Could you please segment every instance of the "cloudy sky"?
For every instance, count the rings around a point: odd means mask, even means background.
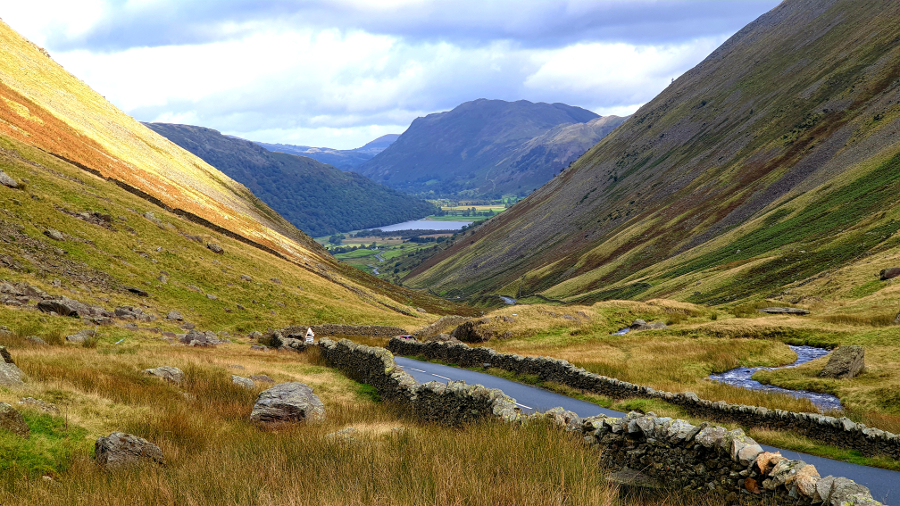
[[[400,133],[418,116],[450,109],[463,102],[480,98],[560,102],[587,108],[601,114],[629,114],[702,59],[736,31],[778,4],[779,0],[32,0],[8,2],[0,8],[2,19],[31,40],[45,47],[58,62],[128,113],[142,121],[167,121],[205,126],[253,140],[350,149],[386,133]]]

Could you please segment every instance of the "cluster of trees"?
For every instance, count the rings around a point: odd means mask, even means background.
[[[476,207],[472,207],[459,210],[444,210],[442,209],[435,214],[438,216],[452,216],[473,217],[480,216],[491,217],[497,214],[491,209],[484,211],[478,211]]]

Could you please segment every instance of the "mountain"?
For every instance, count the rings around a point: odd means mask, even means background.
[[[164,316],[168,310],[180,310],[198,324],[233,330],[303,322],[365,322],[410,325],[425,317],[409,307],[413,304],[432,313],[451,310],[443,301],[385,283],[334,260],[325,250],[237,182],[115,108],[100,95],[53,61],[49,55],[0,21],[0,156],[2,212],[0,219],[0,262],[5,280],[34,286],[52,295],[65,295],[112,309],[113,304],[144,307]],[[19,299],[0,309],[11,321],[26,321],[32,316],[12,308],[22,305]]]
[[[590,122],[600,117],[592,112],[568,105],[479,99],[465,103],[447,112],[436,113],[414,120],[410,127],[389,147],[357,169],[360,173],[394,188],[413,194],[431,193],[437,196],[499,197],[503,195],[526,195],[582,153],[569,153],[577,146],[590,147],[610,130],[606,125],[614,125],[617,119],[609,119],[606,124],[565,132],[553,130]],[[556,147],[554,134],[563,143]]]
[[[438,211],[434,205],[383,186],[353,172],[343,172],[331,166],[306,157],[269,151],[252,142],[223,135],[215,130],[196,126],[155,123],[147,123],[146,126],[220,170],[225,174],[248,187],[252,192],[298,228],[315,237],[367,228],[372,228],[422,218]]]
[[[255,143],[270,151],[305,156],[333,166],[343,170],[352,170],[369,160],[392,144],[400,136],[396,134],[388,134],[374,140],[361,147],[350,150],[339,150],[328,148],[265,143],[259,142]]]
[[[818,297],[855,298],[853,290],[879,269],[898,253],[900,222],[900,42],[900,3],[788,0],[739,31],[702,62],[679,78],[558,176],[512,208],[473,231],[411,273],[406,283],[444,293],[500,293],[524,296],[534,294],[571,301],[668,296],[700,303],[720,303],[750,297],[797,293]],[[404,145],[403,136],[373,162]]]

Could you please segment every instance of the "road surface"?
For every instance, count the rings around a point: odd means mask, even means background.
[[[421,383],[436,381],[444,383],[451,380],[483,385],[489,388],[498,388],[516,401],[517,405],[525,412],[544,411],[554,407],[562,407],[584,417],[602,414],[614,417],[623,417],[625,413],[604,408],[592,403],[575,399],[536,387],[510,381],[487,374],[449,366],[418,361],[403,357],[395,357],[397,364]],[[785,458],[802,460],[815,466],[822,476],[830,475],[847,477],[869,488],[874,498],[885,504],[900,504],[900,472],[863,466],[824,458],[762,445],[766,451],[779,451]]]

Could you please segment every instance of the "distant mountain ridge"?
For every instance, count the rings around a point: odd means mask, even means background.
[[[340,150],[324,147],[316,147],[295,145],[254,142],[270,151],[305,156],[330,165],[342,170],[352,170],[369,160],[388,147],[398,138],[400,134],[387,134],[368,143],[361,147],[350,150]]]
[[[787,0],[734,35],[706,59],[678,79],[548,184],[420,266],[404,283],[444,294],[490,293],[533,294],[574,302],[621,298],[667,297],[714,305],[745,298],[809,292],[816,297],[859,297],[840,287],[857,285],[838,276],[861,276],[862,263],[899,254],[900,235],[900,69],[900,3]]]
[[[315,237],[361,229],[377,227],[421,218],[432,214],[438,209],[431,204],[383,186],[353,172],[344,172],[308,157],[269,151],[253,142],[223,135],[216,130],[196,126],[146,122],[146,126],[205,161],[246,186],[256,195],[301,230]]]
[[[577,125],[586,125],[601,118],[591,111],[568,105],[480,99],[462,104],[450,111],[431,114],[415,120],[393,144],[357,169],[362,174],[396,189],[415,194],[496,198],[507,195],[525,195],[545,182],[619,124],[623,119],[613,117],[583,128],[566,128]]]

